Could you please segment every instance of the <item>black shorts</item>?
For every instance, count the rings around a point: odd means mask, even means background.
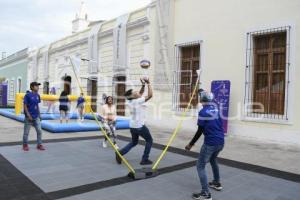
[[[66,105],[60,105],[59,108],[60,111],[65,111],[65,112],[69,111],[69,107]]]

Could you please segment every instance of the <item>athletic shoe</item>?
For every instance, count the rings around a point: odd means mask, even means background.
[[[39,145],[37,145],[37,149],[41,151],[44,151],[45,149],[43,145],[41,144]]]
[[[103,148],[107,148],[107,143],[108,142],[104,141],[102,143]]]
[[[140,165],[151,165],[153,162],[151,160],[147,159],[148,160],[142,160],[140,163]]]
[[[210,193],[202,192],[200,193],[195,193],[192,195],[193,199],[200,200],[212,200],[211,194]]]
[[[119,149],[119,146],[116,144],[114,144],[116,149]]]
[[[29,147],[28,144],[23,144],[23,151],[29,151]]]
[[[221,183],[218,183],[214,181],[210,182],[209,183],[209,187],[214,189],[218,191],[221,191],[223,189]]]
[[[116,160],[116,161],[118,164],[122,164],[122,160],[120,156],[116,153],[115,152]]]

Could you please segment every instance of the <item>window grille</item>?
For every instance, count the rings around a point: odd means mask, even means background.
[[[288,109],[289,85],[290,81],[289,77],[290,57],[290,26],[286,26],[275,28],[262,30],[247,33],[246,61],[245,78],[245,94],[244,98],[245,112],[246,117],[271,119],[278,120],[288,120]]]

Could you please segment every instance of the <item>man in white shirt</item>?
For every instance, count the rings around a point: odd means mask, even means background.
[[[149,160],[149,156],[151,149],[153,141],[152,137],[149,130],[145,124],[145,102],[151,99],[153,94],[149,79],[145,79],[141,80],[142,86],[139,92],[137,91],[129,90],[125,92],[125,96],[128,101],[128,103],[130,110],[131,117],[130,122],[130,131],[132,136],[132,140],[130,143],[120,150],[121,155],[124,155],[130,151],[134,147],[138,144],[139,135],[146,141],[144,153],[142,159],[140,163],[142,165],[149,165],[153,162]],[[121,164],[122,160],[116,153],[116,160],[118,164]],[[146,83],[148,88],[148,93],[145,97],[143,95],[145,88]]]

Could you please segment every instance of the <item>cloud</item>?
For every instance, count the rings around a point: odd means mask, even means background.
[[[25,0],[0,0],[0,7],[1,8],[0,15],[0,52],[6,51],[8,55],[27,47],[41,46],[56,40],[70,34],[72,26],[71,23],[75,16],[76,12],[79,11],[81,0]],[[152,1],[150,0],[86,0],[89,16],[89,20],[98,20],[114,18],[122,14],[139,8],[146,5]]]

